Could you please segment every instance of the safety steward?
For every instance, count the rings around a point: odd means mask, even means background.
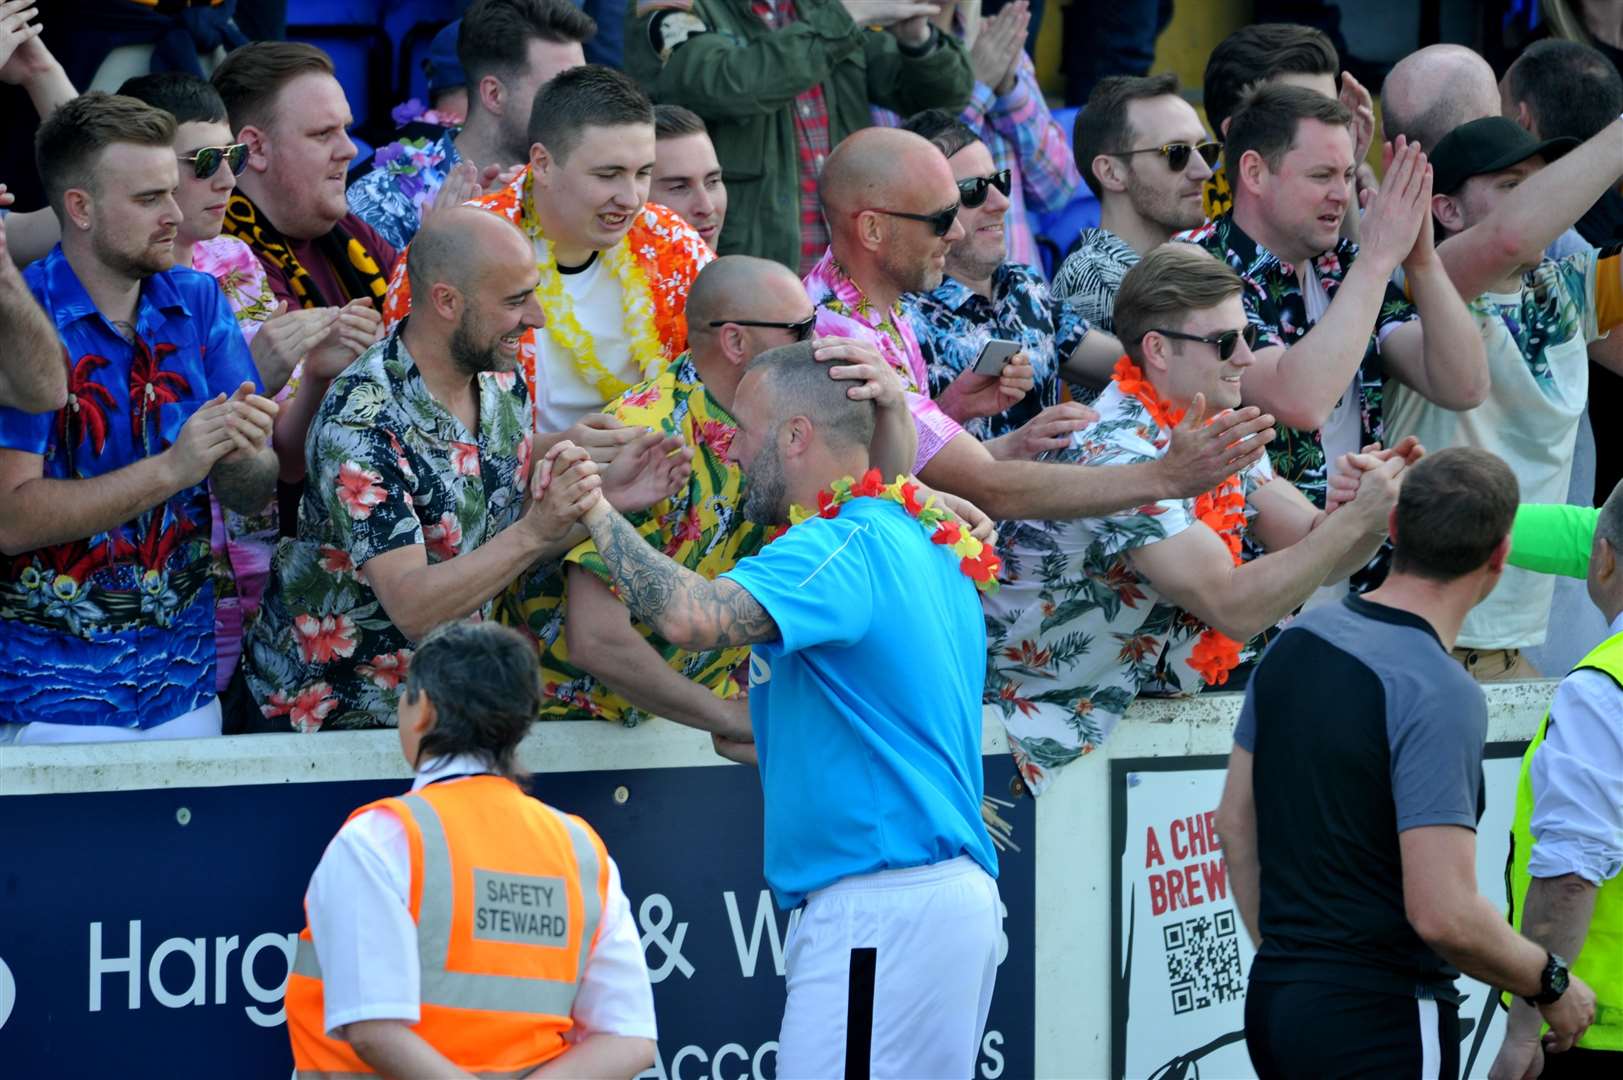
[[[1510,1009],[1505,1038],[1491,1076],[1556,1078],[1623,1075],[1623,830],[1623,558],[1623,486],[1619,485],[1596,516],[1591,539],[1581,527],[1562,528],[1559,521],[1518,520],[1513,546],[1553,567],[1587,548],[1587,592],[1609,623],[1610,635],[1585,656],[1558,687],[1547,716],[1524,755],[1518,787],[1507,878],[1512,922],[1525,936],[1545,947],[1555,959],[1571,958],[1571,973],[1592,987],[1596,1000],[1595,1021],[1574,1043],[1543,1031],[1536,1009],[1505,996]]]
[[[402,751],[417,773],[410,794],[372,802],[353,813],[328,846],[305,893],[307,926],[300,935],[285,1002],[296,1077],[409,1076],[634,1076],[654,1062],[655,1021],[649,976],[617,868],[591,827],[527,794],[518,784],[514,761],[517,746],[539,710],[541,687],[535,648],[515,632],[491,624],[453,622],[425,637],[412,659],[397,711]]]

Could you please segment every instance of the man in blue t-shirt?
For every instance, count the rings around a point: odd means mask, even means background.
[[[68,404],[41,416],[0,407],[0,657],[0,743],[81,742],[219,734],[222,719],[215,693],[214,593],[210,578],[210,484],[224,507],[245,512],[260,509],[273,494],[278,462],[268,444],[277,406],[259,394],[263,383],[219,285],[207,274],[174,266],[178,172],[173,117],[131,98],[92,92],[58,107],[42,125],[36,141],[39,170],[63,233],[61,244],[25,271],[26,283],[55,330],[67,372]]]
[[[975,1062],[995,977],[1000,922],[993,848],[979,811],[982,794],[979,742],[985,655],[984,620],[969,568],[900,502],[871,479],[853,485],[853,498],[794,527],[713,582],[670,562],[605,502],[590,495],[582,499],[583,519],[628,607],[668,640],[687,649],[754,644],[750,673],[751,716],[765,799],[765,876],[783,908],[804,905],[787,947],[788,1001],[780,1035],[778,1075],[970,1076]],[[733,453],[749,477],[743,512],[755,522],[779,524],[793,505],[826,506],[820,498],[840,479],[866,476],[876,410],[867,400],[855,400],[814,360],[810,342],[774,349],[756,357],[737,388]],[[592,465],[567,442],[555,449],[551,483],[580,484]],[[883,408],[904,408],[899,384],[874,377],[878,364],[834,369],[841,374],[868,372],[871,381],[851,396],[875,395]]]

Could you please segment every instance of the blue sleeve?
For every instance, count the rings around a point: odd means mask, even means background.
[[[223,392],[230,397],[243,382],[251,382],[257,392],[264,393],[264,384],[258,372],[249,347],[223,293],[211,278],[207,278],[208,287],[195,290],[196,303],[192,310],[199,325],[199,333],[203,346],[203,359],[208,398]],[[189,307],[193,298],[188,298]]]
[[[833,519],[815,518],[800,524],[723,575],[745,589],[767,612],[778,626],[783,652],[790,653],[825,644],[852,645],[863,638],[872,619],[872,582],[865,552],[856,535],[871,526],[849,515]]]
[[[1467,675],[1466,684],[1455,680],[1453,685],[1400,688],[1387,683],[1387,728],[1390,751],[1390,776],[1398,832],[1426,826],[1450,825],[1476,829],[1482,790],[1482,760],[1487,724],[1486,700]]]

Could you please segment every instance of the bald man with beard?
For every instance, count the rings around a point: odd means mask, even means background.
[[[959,195],[950,164],[929,140],[899,129],[869,128],[849,136],[831,153],[821,179],[821,193],[832,239],[828,252],[805,280],[806,291],[817,307],[817,334],[869,342],[902,378],[919,439],[914,471],[930,487],[966,498],[995,519],[1070,519],[1098,516],[1163,499],[1197,497],[1254,462],[1272,437],[1272,418],[1253,408],[1229,411],[1206,425],[1205,400],[1200,396],[1173,435],[1168,453],[1154,462],[1083,468],[1057,463],[997,459],[927,397],[927,374],[915,334],[899,303],[903,293],[932,290],[942,282],[949,246],[965,235],[957,222]]]
[[[735,437],[734,400],[745,368],[759,353],[810,338],[814,311],[797,276],[778,262],[735,254],[716,260],[699,273],[688,301],[688,349],[655,378],[634,387],[608,406],[609,414],[630,428],[651,428],[679,438],[693,456],[691,474],[683,487],[648,510],[626,516],[649,544],[687,569],[713,579],[760,549],[766,531],[742,515],[743,474],[731,451]],[[650,716],[661,716],[721,736],[718,747],[751,742],[749,712],[733,674],[748,657],[747,646],[684,651],[632,616],[608,585],[608,572],[594,544],[588,540],[566,555],[562,575],[548,569],[511,612],[541,642],[545,697],[541,715],[547,719],[603,719],[632,725]],[[831,377],[855,380],[850,393],[877,401],[873,462],[888,477],[907,471],[913,459],[915,434],[896,376],[867,345],[846,338],[814,342],[816,360],[830,362]]]

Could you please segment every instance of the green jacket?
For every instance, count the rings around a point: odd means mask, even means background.
[[[821,82],[829,115],[831,148],[855,130],[872,125],[870,104],[878,104],[905,117],[925,108],[942,107],[958,114],[971,96],[973,78],[967,55],[956,38],[934,32],[928,53],[917,58],[904,55],[894,34],[857,27],[838,0],[797,0],[798,20],[784,29],[773,29],[752,11],[750,0],[693,0],[690,12],[655,10],[638,17],[635,0],[628,0],[625,66],[657,102],[686,106],[705,120],[724,173],[730,206],[718,244],[720,254],[741,253],[770,258],[796,269],[800,263],[799,154],[794,121],[794,96]],[[684,37],[661,63],[659,45]]]

